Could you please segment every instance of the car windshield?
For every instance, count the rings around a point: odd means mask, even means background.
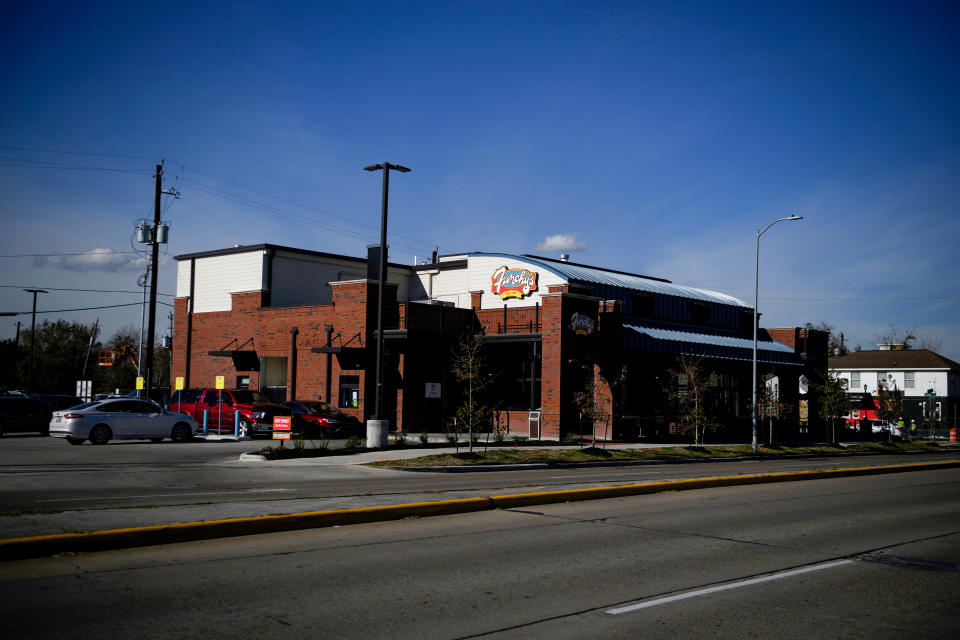
[[[259,392],[250,390],[238,390],[232,392],[236,402],[244,404],[271,402],[268,398]]]
[[[328,403],[324,402],[315,401],[313,402],[307,402],[303,404],[313,413],[338,413],[340,412]]]

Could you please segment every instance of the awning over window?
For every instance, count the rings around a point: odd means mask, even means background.
[[[752,361],[753,340],[748,338],[690,332],[639,325],[623,324],[624,328],[628,330],[625,340],[625,347],[632,350],[679,355],[688,355],[733,360]],[[770,364],[800,365],[793,349],[785,345],[770,340],[758,341],[758,362]]]
[[[208,354],[212,356],[216,356],[231,357],[236,371],[260,371],[260,363],[258,355],[255,350],[220,350],[218,351],[209,351]]]

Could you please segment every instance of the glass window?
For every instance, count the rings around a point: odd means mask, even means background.
[[[886,385],[888,381],[887,380],[887,372],[883,371],[877,371],[877,382],[878,388],[881,384]]]
[[[904,389],[915,389],[915,372],[911,371],[905,371],[904,374]]]
[[[860,372],[851,372],[850,379],[850,385],[851,389],[856,390],[860,389]]]

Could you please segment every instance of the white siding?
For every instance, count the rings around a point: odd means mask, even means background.
[[[231,293],[260,290],[262,286],[262,274],[263,250],[253,252],[196,258],[194,293],[194,312],[228,311],[232,305]],[[189,278],[189,261],[185,261],[180,264],[186,267],[186,277]],[[187,289],[183,295],[189,295],[189,285],[187,281]],[[180,295],[180,286],[178,281],[178,295]]]
[[[271,305],[275,307],[286,306],[330,304],[332,300],[332,291],[328,282],[361,279],[366,277],[366,264],[328,257],[278,252],[273,261]]]
[[[414,276],[419,281],[414,290],[418,294],[415,299],[431,299],[453,303],[456,307],[466,308],[470,307],[468,267],[459,269],[420,271]]]
[[[190,292],[190,260],[178,261],[177,274],[176,297],[188,297]]]
[[[947,371],[939,370],[909,369],[900,369],[896,370],[886,370],[888,383],[892,375],[892,381],[896,383],[896,388],[902,393],[903,397],[922,397],[928,389],[933,388],[937,395],[947,395],[948,391],[947,383]],[[867,393],[876,395],[879,369],[860,369],[856,370],[844,369],[830,370],[836,377],[848,380],[848,391],[863,393],[865,384]],[[915,387],[911,389],[904,389],[904,371],[915,371]],[[855,389],[849,385],[852,371],[859,371],[859,385]]]

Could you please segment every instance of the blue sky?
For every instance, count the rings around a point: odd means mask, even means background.
[[[388,160],[414,169],[390,180],[390,239],[392,259],[409,263],[433,250],[572,253],[572,260],[671,279],[676,283],[715,289],[752,303],[755,231],[778,217],[799,213],[805,220],[774,226],[761,240],[760,308],[764,327],[829,322],[866,349],[892,324],[943,341],[939,352],[960,361],[960,280],[956,249],[960,233],[959,11],[955,3],[354,2],[214,3],[9,3],[0,9],[0,159],[0,311],[30,310],[29,286],[50,289],[37,301],[40,310],[136,303],[141,264],[130,251],[134,222],[152,215],[154,164],[165,159],[165,186],[177,188],[182,199],[166,199],[170,255],[264,242],[360,256],[379,235],[380,177],[361,168]],[[141,321],[138,306],[37,316],[102,322],[106,334]],[[174,262],[168,258],[160,269],[160,293],[175,293]],[[30,316],[0,317],[0,337],[10,337]],[[116,293],[54,291],[71,288],[134,292]]]

